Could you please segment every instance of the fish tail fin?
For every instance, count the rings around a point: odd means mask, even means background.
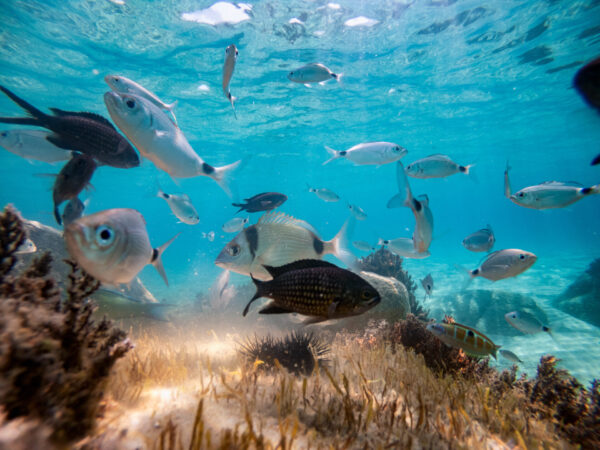
[[[54,211],[54,215],[55,219],[58,224],[58,225],[62,225],[62,220],[60,216],[59,205],[57,204],[55,204]]]
[[[595,165],[600,164],[600,154],[596,156],[592,161],[590,165]]]
[[[584,188],[581,191],[583,195],[588,195],[599,194],[600,192],[600,184],[598,184],[590,187]]]
[[[167,198],[165,197],[165,193],[162,189],[158,180],[158,179],[155,180],[156,188],[156,197],[163,198]]]
[[[264,286],[268,283],[270,282],[266,281],[262,281],[257,279],[253,277],[252,273],[250,273],[251,280],[252,280],[257,290],[253,297],[251,298],[246,306],[243,311],[242,315],[244,318],[247,314],[249,310],[250,305],[257,299],[263,296],[264,290]]]
[[[399,193],[395,195],[389,200],[387,204],[387,208],[411,207],[413,202],[412,192],[410,188],[403,164],[399,160],[396,167],[397,182]]]
[[[181,233],[177,233],[174,237],[153,251],[153,255],[151,263],[157,270],[165,282],[167,286],[169,285],[167,277],[162,261],[162,255],[169,246]]]
[[[40,126],[40,122],[38,119],[34,118],[24,118],[0,117],[0,123],[16,124],[21,125],[33,125]]]
[[[226,194],[230,197],[232,197],[232,193],[229,184],[232,174],[241,163],[241,159],[231,164],[219,167],[214,167],[212,173],[208,174],[212,179],[216,181]]]
[[[40,120],[46,118],[48,116],[21,98],[16,95],[8,89],[0,85],[0,90],[5,94],[18,105],[25,110],[34,118]],[[6,123],[11,123],[30,124],[32,123],[12,122],[3,122]],[[14,119],[17,120],[25,120],[23,119]]]
[[[338,83],[342,83],[342,78],[344,75],[343,73],[339,73],[339,74],[332,73],[332,77],[337,80]]]
[[[456,264],[454,266],[459,272],[463,277],[463,281],[460,290],[463,291],[467,289],[473,278],[475,278],[477,275],[473,273],[474,272],[460,265]]]
[[[330,158],[323,163],[321,164],[324,165],[325,165],[333,160],[341,158],[340,151],[337,151],[327,146],[325,146],[325,148],[330,156]]]
[[[172,103],[167,105],[165,105],[165,107],[168,111],[173,112],[174,108],[177,106],[178,102],[178,100],[176,100]]]
[[[352,253],[349,246],[349,239],[354,231],[356,220],[354,216],[351,213],[350,215],[336,235],[331,240],[326,242],[328,245],[331,253],[335,255],[336,257],[350,268],[355,268],[357,264],[357,258]]]
[[[464,166],[460,166],[460,171],[465,174],[469,175],[470,179],[476,183],[479,183],[479,180],[477,176],[476,172],[472,171],[475,166],[475,164],[469,164],[471,165]]]
[[[237,120],[237,116],[235,107],[234,103],[237,99],[237,97],[234,97],[229,91],[227,97],[228,98],[232,107],[235,119]]]

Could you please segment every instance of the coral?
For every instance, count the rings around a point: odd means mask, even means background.
[[[330,351],[329,345],[319,339],[312,333],[293,332],[283,338],[277,339],[270,335],[260,338],[255,335],[253,338],[247,338],[245,343],[241,343],[239,351],[248,363],[262,369],[270,370],[280,365],[290,372],[297,375],[312,373],[316,363],[320,366],[326,363],[325,357]]]
[[[71,271],[64,301],[56,282],[48,276],[52,259],[47,253],[37,257],[27,269],[16,277],[9,274],[18,240],[22,240],[23,227],[18,216],[11,207],[6,207],[4,213],[0,214],[0,258],[2,270],[0,276],[0,405],[6,414],[6,421],[21,417],[40,421],[52,431],[51,438],[55,443],[65,443],[82,437],[92,429],[97,415],[107,377],[113,364],[129,350],[130,344],[124,332],[113,327],[109,321],[91,322],[93,307],[86,299],[100,284],[87,274],[81,272],[74,263],[69,262]]]
[[[411,313],[423,320],[426,320],[428,313],[416,299],[415,294],[417,287],[411,276],[402,267],[403,258],[382,247],[380,249],[361,259],[358,264],[360,270],[364,271],[373,272],[380,275],[388,277],[393,277],[404,284],[408,292],[410,308]]]

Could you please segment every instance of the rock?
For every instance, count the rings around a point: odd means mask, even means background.
[[[592,262],[586,271],[584,272],[557,297],[552,301],[552,305],[556,308],[581,320],[600,327],[600,258]]]

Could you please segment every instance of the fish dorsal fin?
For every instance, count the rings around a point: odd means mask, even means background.
[[[304,221],[293,217],[282,212],[272,211],[266,213],[261,217],[257,223],[257,225],[272,224],[278,224],[299,226],[304,228],[312,232],[317,236],[319,236],[317,232],[311,225]]]
[[[437,153],[435,154],[431,154],[426,157],[427,158],[438,158],[447,160],[451,160],[449,156],[443,154]]]
[[[78,112],[66,111],[56,108],[48,108],[55,114],[53,115],[61,117],[68,116],[77,116],[87,118],[103,124],[110,127],[114,129],[114,127],[110,121],[104,117],[98,114],[90,112]]]
[[[580,183],[572,181],[565,182],[555,181],[547,181],[540,184],[543,186],[569,186],[578,187],[582,187],[584,186]]]
[[[471,331],[483,338],[485,339],[495,346],[495,345],[492,340],[481,332],[471,327],[461,324],[455,322],[453,325],[461,327]]]
[[[298,270],[302,269],[323,267],[332,268],[338,268],[338,266],[323,260],[303,259],[287,264],[277,267],[270,266],[266,265],[263,266],[269,273],[273,278],[275,278],[281,275],[290,271]]]

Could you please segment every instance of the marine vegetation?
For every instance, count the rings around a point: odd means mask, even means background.
[[[1,427],[10,426],[8,422],[20,417],[27,421],[42,422],[49,430],[50,437],[54,443],[66,443],[83,437],[93,429],[97,415],[101,412],[100,404],[109,373],[116,360],[122,357],[131,347],[124,332],[116,328],[107,319],[95,323],[90,319],[94,307],[85,299],[99,287],[99,283],[70,262],[71,270],[65,293],[60,291],[55,280],[48,276],[52,259],[48,252],[39,256],[19,275],[10,274],[15,262],[15,251],[25,238],[24,228],[18,214],[10,205],[0,215],[0,350],[0,407],[5,415],[0,421]]]

